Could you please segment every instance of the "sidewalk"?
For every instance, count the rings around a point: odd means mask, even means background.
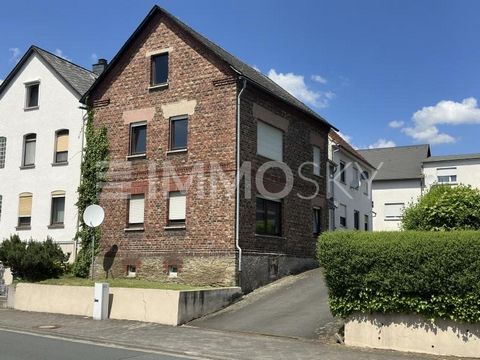
[[[289,359],[370,360],[443,359],[448,358],[414,354],[409,354],[387,351],[365,350],[336,345],[328,345],[312,341],[270,336],[257,335],[201,329],[190,327],[172,327],[148,323],[116,320],[96,321],[89,318],[53,314],[22,312],[11,310],[0,310],[0,328],[66,338],[142,349],[160,351],[212,359],[237,359],[241,360],[262,359]],[[38,327],[54,325],[56,329],[42,329]]]

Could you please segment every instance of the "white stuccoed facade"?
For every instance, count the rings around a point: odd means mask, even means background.
[[[374,207],[373,208],[374,215],[373,220],[373,231],[395,231],[401,229],[401,218],[397,218],[387,217],[388,213],[387,207],[390,204],[402,204],[406,206],[411,203],[417,201],[422,194],[422,189],[421,180],[417,179],[407,179],[403,180],[381,181],[374,181],[372,195]]]
[[[451,175],[455,175],[456,180],[447,182],[445,183],[452,185],[462,184],[471,186],[480,189],[480,156],[478,154],[470,156],[466,154],[464,159],[446,159],[449,157],[432,157],[423,163],[423,168],[425,179],[425,184],[428,189],[433,185],[439,183],[442,179],[438,176]]]
[[[79,97],[66,82],[53,72],[43,59],[33,53],[0,96],[0,137],[7,137],[5,167],[0,170],[0,194],[2,198],[2,205],[0,223],[0,241],[16,233],[23,239],[45,240],[48,235],[63,248],[64,252],[75,254],[74,238],[77,228],[77,210],[75,204],[77,200],[77,191],[80,181],[80,174],[83,132],[83,118],[86,112],[80,109]],[[55,132],[61,129],[69,129],[68,165],[52,166],[54,160]],[[65,192],[65,215],[63,228],[49,228],[51,217],[52,192],[61,190]],[[19,195],[24,192],[33,193],[31,217],[31,229],[18,231]],[[24,134],[37,133],[35,167],[30,169],[21,169]],[[25,110],[26,88],[25,83],[39,80],[39,108],[34,110]]]
[[[337,170],[332,174],[332,166],[328,166],[327,172],[328,174],[327,197],[333,200],[334,209],[329,209],[329,230],[354,230],[354,211],[359,211],[359,230],[363,231],[366,229],[372,231],[372,198],[371,179],[374,169],[363,161],[362,159],[353,155],[354,149],[347,150],[344,146],[340,145],[329,135],[329,163]],[[369,173],[369,179],[360,181],[359,187],[355,186],[354,181],[354,168],[358,169],[360,174],[365,171]],[[341,182],[340,171],[340,162],[345,163],[345,182]],[[340,219],[342,215],[342,205],[346,206],[346,226],[342,225]],[[365,216],[369,217],[366,220]]]

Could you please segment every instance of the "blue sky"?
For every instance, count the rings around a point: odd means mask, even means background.
[[[431,142],[434,154],[479,152],[480,120],[480,58],[479,25],[480,1],[444,0],[420,0],[282,1],[224,0],[220,1],[180,0],[114,0],[70,2],[57,0],[29,1],[23,0],[3,1],[0,13],[0,79],[4,79],[20,57],[32,43],[61,55],[89,69],[96,56],[111,59],[155,3],[165,8],[201,33],[269,76],[289,90],[340,129],[354,146],[403,145]]]

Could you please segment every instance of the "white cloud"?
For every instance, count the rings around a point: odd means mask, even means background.
[[[388,125],[390,126],[388,127],[395,128],[402,128],[400,127],[404,126],[405,122],[404,121],[396,120],[392,120],[394,121],[390,121]]]
[[[64,54],[62,50],[57,48],[54,53],[59,57],[60,57],[68,61],[71,61],[71,59]]]
[[[321,84],[325,84],[327,83],[327,79],[323,77],[322,76],[317,74],[318,75],[313,75],[312,74],[311,79],[314,81]]]
[[[90,58],[93,64],[96,64],[98,61],[98,55],[96,53],[92,53],[90,56]]]
[[[281,86],[295,97],[309,105],[319,108],[324,108],[328,107],[330,102],[336,95],[330,91],[325,92],[313,90],[307,86],[303,75],[299,75],[292,73],[277,73],[275,69],[270,69],[267,76]]]
[[[425,141],[433,144],[452,143],[458,140],[447,133],[443,133],[438,129],[438,125],[452,125],[452,126],[464,124],[480,124],[480,109],[474,97],[466,98],[459,102],[448,100],[442,100],[435,105],[425,107],[415,112],[412,117],[413,126],[401,129],[405,134],[418,141]]]
[[[11,56],[9,60],[11,62],[18,63],[18,62],[20,59],[21,52],[19,48],[15,47],[16,48],[9,48],[10,53],[11,51]]]
[[[368,146],[369,149],[381,148],[390,147],[395,147],[396,145],[396,143],[395,142],[391,140],[388,140],[381,138],[374,143]]]

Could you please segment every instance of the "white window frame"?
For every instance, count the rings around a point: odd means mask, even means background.
[[[131,194],[129,198],[128,205],[128,228],[144,228],[145,212],[145,193],[140,194]]]
[[[24,83],[25,87],[25,93],[24,110],[32,110],[37,109],[39,108],[40,100],[40,81],[38,80],[34,80],[36,81],[32,81]],[[29,102],[31,89],[34,86],[38,86],[38,92],[37,105],[33,106],[29,106]]]
[[[387,221],[400,221],[402,218],[403,209],[405,208],[405,203],[402,203],[399,202],[395,203],[385,203],[384,206],[385,215],[384,218]],[[393,207],[395,206],[396,208],[400,208],[400,213],[397,215],[392,215],[390,214],[394,211],[389,212],[387,207]]]
[[[456,184],[457,182],[458,177],[457,172],[457,167],[444,167],[442,168],[438,168],[436,169],[437,177],[437,183],[440,184]],[[448,178],[448,180],[446,181],[440,181],[441,176],[443,178]]]
[[[319,147],[317,146],[313,146],[313,151],[312,149],[313,155],[313,174],[317,176],[321,176],[321,151]]]
[[[275,127],[269,124],[259,120],[257,123],[257,154],[272,160],[283,162],[283,152],[284,142],[283,138],[284,133],[282,130]],[[278,142],[280,139],[280,145]]]
[[[184,227],[186,222],[187,199],[187,195],[185,191],[171,191],[168,195],[168,226],[173,227],[177,226]],[[175,207],[184,207],[179,209],[175,209]]]
[[[339,207],[339,225],[344,228],[347,228],[348,226],[348,217],[347,219],[348,212],[347,205],[345,204],[340,204]],[[341,218],[345,218],[345,225],[341,224]],[[345,216],[342,216],[343,215]]]

